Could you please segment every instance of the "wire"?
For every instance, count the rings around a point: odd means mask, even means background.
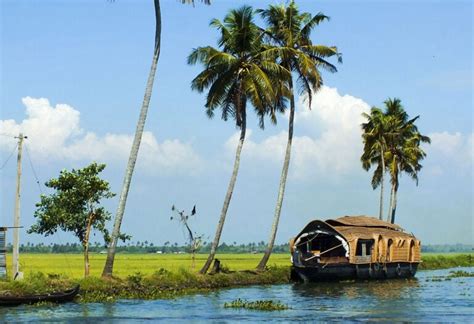
[[[36,171],[33,165],[31,157],[27,146],[25,142],[25,150],[27,154],[26,154],[31,168],[37,184],[41,195],[43,193],[40,182],[37,175]]]
[[[31,168],[35,179],[39,189],[40,193],[43,194],[43,191],[36,171],[32,162],[31,155],[28,149],[28,147],[25,142],[25,144],[24,145],[27,157]],[[67,255],[66,253],[58,253],[61,254],[69,271],[69,275],[72,275],[73,273],[70,260]],[[61,238],[60,231],[57,231],[54,236],[56,237],[59,242],[59,245],[64,245],[63,241]]]
[[[18,144],[16,144],[14,148],[10,154],[4,162],[0,168],[1,171],[5,166],[6,166],[8,162],[15,152],[18,146]]]
[[[14,138],[17,136],[15,135],[4,133],[0,133],[0,136],[10,137]]]

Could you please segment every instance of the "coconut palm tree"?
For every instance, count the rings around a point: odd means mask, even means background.
[[[219,242],[236,181],[240,163],[240,158],[246,134],[247,118],[247,101],[251,103],[259,117],[260,127],[264,127],[264,117],[269,114],[272,121],[276,122],[275,112],[284,110],[284,87],[280,81],[288,78],[290,73],[281,66],[275,62],[275,58],[265,52],[269,50],[262,42],[262,33],[254,22],[253,9],[247,5],[228,13],[222,22],[216,19],[212,20],[210,25],[220,31],[219,49],[208,46],[194,49],[187,60],[189,64],[201,63],[205,69],[193,79],[191,88],[199,92],[208,91],[205,106],[208,117],[213,118],[216,109],[220,109],[222,119],[227,121],[229,117],[233,118],[240,131],[239,141],[237,146],[233,170],[226,194],[209,256],[200,272],[206,274],[215,255]]]
[[[383,220],[384,176],[386,171],[385,160],[385,155],[387,146],[386,139],[390,132],[389,127],[388,118],[381,109],[374,107],[371,110],[370,114],[364,113],[361,115],[368,121],[361,125],[363,132],[362,136],[364,145],[363,152],[361,160],[364,170],[368,171],[373,165],[377,165],[372,178],[372,186],[374,190],[380,185],[379,219]]]
[[[403,172],[409,175],[418,184],[418,174],[422,167],[420,163],[426,156],[426,154],[421,147],[421,143],[431,143],[430,138],[420,133],[415,123],[419,116],[410,119],[403,107],[399,98],[391,99],[384,101],[386,108],[385,114],[388,118],[390,132],[386,139],[387,151],[385,155],[390,176],[391,187],[390,206],[389,213],[387,219],[388,222],[394,223],[395,219],[397,204],[397,196],[399,185],[399,175]]]
[[[112,276],[114,261],[115,259],[116,247],[118,240],[121,236],[120,230],[125,210],[129,190],[140,146],[149,107],[150,98],[151,98],[157,65],[160,54],[161,44],[161,9],[159,0],[153,0],[154,4],[155,18],[156,19],[155,30],[154,48],[152,61],[146,85],[144,97],[140,111],[139,117],[126,169],[118,206],[114,222],[114,226],[111,235],[111,240],[109,244],[107,256],[102,275],[104,277],[108,277]],[[182,3],[189,3],[194,4],[194,0],[182,0]],[[210,0],[203,0],[203,3],[210,4]]]
[[[300,13],[293,0],[288,6],[282,5],[271,5],[266,9],[257,11],[265,21],[267,26],[265,30],[266,39],[273,47],[268,53],[277,57],[279,63],[294,74],[299,94],[304,94],[311,108],[312,94],[319,89],[323,83],[320,68],[333,72],[337,71],[336,67],[326,59],[335,56],[341,61],[341,57],[336,48],[322,45],[314,45],[310,38],[312,30],[322,22],[330,18],[320,13],[314,16],[309,13]],[[288,137],[284,161],[282,169],[275,211],[268,244],[264,255],[257,267],[260,270],[264,270],[272,251],[278,227],[284,196],[290,161],[293,135],[295,107],[294,82],[293,75],[287,81],[290,105]]]

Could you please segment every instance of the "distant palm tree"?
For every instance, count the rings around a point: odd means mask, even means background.
[[[322,68],[330,72],[337,72],[336,67],[325,59],[335,56],[341,61],[341,57],[336,48],[322,45],[313,45],[310,36],[312,30],[322,22],[330,18],[320,13],[314,16],[308,13],[300,13],[295,2],[291,1],[290,5],[271,5],[266,9],[257,11],[265,21],[267,25],[265,32],[268,42],[274,47],[268,53],[277,57],[280,64],[290,71],[295,74],[297,85],[301,93],[307,96],[309,107],[311,107],[312,93],[319,89],[323,83],[322,77],[319,69]],[[287,81],[287,87],[289,91],[290,108],[288,138],[275,210],[273,222],[267,247],[264,255],[257,267],[260,271],[264,269],[272,252],[277,231],[282,207],[290,161],[293,133],[295,108],[294,81],[292,75]]]
[[[377,165],[372,178],[372,186],[374,190],[380,185],[379,219],[383,220],[384,175],[386,171],[385,160],[385,155],[387,147],[387,137],[390,131],[389,128],[388,118],[381,109],[374,107],[371,110],[370,114],[364,113],[361,115],[368,121],[361,125],[363,132],[362,136],[364,145],[363,152],[361,160],[364,170],[368,171],[373,165]]]
[[[227,14],[222,22],[216,19],[212,20],[210,25],[220,31],[219,49],[208,46],[194,49],[187,60],[189,64],[201,63],[206,68],[192,80],[192,89],[201,92],[208,89],[205,107],[209,118],[213,117],[216,109],[221,108],[221,118],[226,121],[230,117],[234,119],[238,128],[240,128],[240,136],[237,148],[233,170],[226,194],[209,256],[200,273],[207,273],[218,247],[226,216],[235,185],[240,163],[240,157],[246,134],[247,112],[247,101],[251,102],[259,118],[260,127],[264,127],[264,115],[270,115],[272,122],[276,121],[275,112],[283,109],[284,102],[279,94],[279,81],[289,77],[289,72],[275,62],[275,58],[265,53],[266,49],[262,43],[262,33],[254,22],[253,9],[247,5],[236,10],[232,10]]]
[[[394,224],[397,205],[397,196],[399,185],[399,175],[403,172],[408,174],[418,185],[418,174],[422,167],[420,163],[427,155],[420,146],[423,143],[431,143],[430,138],[421,134],[414,122],[420,117],[418,116],[410,119],[403,107],[399,98],[391,99],[385,101],[386,110],[385,114],[389,119],[391,134],[387,139],[387,165],[391,179],[391,194],[389,215],[386,220]]]
[[[116,247],[118,240],[121,236],[120,230],[125,210],[129,190],[135,166],[147,116],[156,70],[161,48],[161,9],[159,0],[153,0],[154,4],[155,17],[156,21],[155,28],[155,34],[153,58],[149,73],[139,117],[126,169],[118,206],[115,218],[113,230],[111,234],[111,239],[108,248],[107,258],[104,267],[102,277],[108,277],[112,276],[114,261],[115,259]],[[194,4],[194,0],[182,0],[182,3],[190,3]],[[204,0],[203,3],[210,4],[210,0]]]

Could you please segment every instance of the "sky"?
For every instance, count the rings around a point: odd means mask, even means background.
[[[297,1],[301,10],[314,14],[322,12],[332,18],[319,26],[312,35],[313,43],[337,46],[344,59],[336,74],[323,73],[324,86],[315,94],[311,108],[298,97],[293,152],[277,242],[285,243],[312,219],[325,219],[348,215],[377,215],[379,192],[370,186],[371,173],[363,170],[359,160],[362,150],[361,132],[362,114],[390,97],[399,97],[410,116],[420,115],[418,125],[421,132],[431,137],[433,144],[423,146],[427,153],[418,186],[406,176],[401,177],[396,221],[408,231],[414,233],[424,244],[473,243],[473,4],[469,1],[328,1]],[[119,193],[152,58],[154,34],[154,14],[152,1],[116,1],[2,0],[0,8],[0,178],[0,225],[12,226],[16,169],[15,136],[21,131],[27,136],[23,165],[21,206],[22,242],[75,242],[70,233],[59,233],[48,238],[25,233],[35,220],[33,216],[40,192],[51,193],[42,184],[63,169],[80,168],[94,161],[108,164],[102,176],[110,182],[112,191]],[[132,241],[147,241],[162,245],[165,241],[184,243],[185,237],[182,228],[170,219],[172,205],[189,211],[196,203],[197,213],[191,227],[210,241],[213,237],[231,172],[238,131],[231,121],[225,122],[218,118],[208,119],[204,111],[205,95],[190,90],[190,82],[202,67],[186,65],[186,58],[194,47],[216,45],[218,33],[208,26],[212,18],[222,19],[228,11],[244,3],[260,9],[278,1],[214,1],[210,7],[196,1],[195,7],[173,0],[163,0],[162,5],[162,48],[148,118],[121,230],[132,235]],[[250,115],[248,136],[243,151],[240,171],[222,237],[223,243],[267,241],[273,217],[287,133],[287,116],[279,115],[277,125],[267,124],[264,130],[259,129],[257,119]],[[114,215],[118,203],[115,197],[103,205]]]

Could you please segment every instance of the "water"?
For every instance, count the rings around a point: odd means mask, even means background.
[[[313,284],[293,284],[269,286],[259,286],[215,291],[210,293],[188,296],[172,300],[143,301],[139,300],[124,300],[111,304],[101,304],[97,303],[83,304],[72,303],[55,306],[22,306],[14,308],[0,309],[0,322],[42,321],[47,322],[55,321],[60,322],[147,322],[159,320],[169,322],[213,322],[244,321],[257,322],[265,320],[285,322],[299,321],[303,322],[314,321],[376,321],[399,322],[403,321],[470,322],[474,320],[474,300],[473,295],[474,277],[461,277],[450,280],[432,281],[433,277],[446,276],[453,270],[419,271],[415,279],[368,282],[325,283]],[[279,300],[292,308],[288,310],[268,312],[237,309],[226,309],[222,305],[238,298],[250,300],[270,299]],[[455,268],[473,272],[474,267],[469,268]]]

